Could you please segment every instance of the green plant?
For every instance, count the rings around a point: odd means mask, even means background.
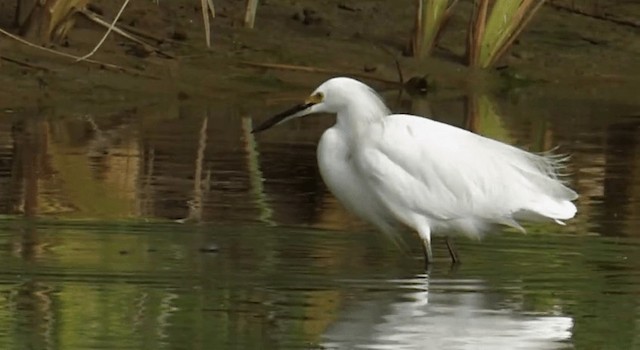
[[[458,0],[416,0],[417,7],[416,12],[414,33],[412,43],[413,54],[418,57],[425,57],[429,55],[435,46],[439,37],[451,14],[453,8]]]
[[[544,2],[544,0],[474,0],[474,8],[469,28],[467,46],[467,59],[470,66],[485,68],[490,67],[498,61],[512,44]]]
[[[205,32],[205,40],[207,47],[211,47],[210,24],[210,20],[209,15],[210,13],[211,19],[215,18],[215,9],[212,0],[201,0],[201,8],[203,17],[203,21]]]
[[[25,38],[42,44],[46,44],[50,42],[57,42],[64,38],[68,32],[73,27],[76,11],[86,6],[89,0],[46,0],[42,1],[38,1],[29,8],[21,0],[21,11],[27,14],[21,30]]]
[[[259,0],[247,0],[246,2],[246,6],[244,22],[244,26],[247,28],[253,29],[254,27],[255,19],[257,11],[258,1]]]

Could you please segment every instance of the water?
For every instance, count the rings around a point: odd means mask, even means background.
[[[435,240],[436,264],[425,273],[417,238],[407,234],[408,250],[402,251],[345,212],[324,187],[315,164],[315,143],[332,118],[309,118],[276,128],[255,138],[249,133],[252,117],[259,121],[289,104],[290,91],[277,96],[260,96],[238,101],[210,101],[210,105],[153,103],[125,110],[98,112],[89,107],[3,110],[0,120],[0,239],[0,349],[598,349],[640,349],[640,262],[638,148],[639,105],[629,100],[601,100],[596,96],[570,98],[530,95],[516,97],[458,96],[396,101],[393,91],[385,95],[398,111],[428,112],[438,119],[538,151],[560,145],[560,151],[572,154],[568,180],[579,193],[579,216],[567,226],[545,225],[528,226],[528,236],[500,231],[481,242],[457,240],[463,264],[451,269],[443,242]]]

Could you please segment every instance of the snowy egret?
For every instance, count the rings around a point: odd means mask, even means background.
[[[453,263],[458,261],[457,253],[448,240],[455,233],[478,239],[494,224],[502,224],[525,232],[516,220],[551,220],[563,225],[562,220],[573,218],[577,210],[572,202],[579,196],[560,181],[558,173],[562,166],[562,159],[549,155],[534,154],[456,127],[422,117],[404,114],[392,114],[378,95],[368,86],[354,79],[338,77],[324,82],[302,103],[267,120],[255,128],[252,132],[260,132],[291,119],[315,113],[337,114],[336,124],[323,133],[317,149],[318,164],[323,179],[330,190],[346,208],[392,237],[404,226],[416,231],[422,240],[426,264],[432,263],[431,233],[444,233]]]

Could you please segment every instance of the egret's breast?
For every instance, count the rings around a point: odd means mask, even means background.
[[[342,132],[334,128],[330,128],[324,132],[319,143],[317,152],[319,169],[325,183],[331,192],[342,201],[350,201],[351,198],[356,198],[353,195],[358,189],[357,177],[354,173],[354,168],[351,162],[352,152],[345,137],[343,136]],[[349,196],[341,195],[345,192],[351,195]]]
[[[362,177],[366,175],[358,173],[358,169],[354,164],[354,152],[343,132],[336,128],[329,128],[322,136],[318,146],[318,163],[321,175],[325,183],[334,196],[349,210],[363,219],[376,226],[386,228],[393,223],[390,215],[385,208],[373,194],[372,189],[368,188]]]

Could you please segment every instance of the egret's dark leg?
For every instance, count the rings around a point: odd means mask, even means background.
[[[426,240],[424,239],[422,240],[423,246],[423,250],[425,262],[425,267],[428,268],[433,261],[433,256],[431,247],[430,240]]]
[[[460,261],[457,251],[453,242],[453,239],[448,236],[446,238],[446,244],[453,264],[461,263],[460,262]]]
[[[423,251],[425,259],[425,266],[427,269],[433,261],[433,256],[431,246],[431,240],[430,229],[428,225],[424,225],[418,229],[418,233],[420,237],[423,244]]]

